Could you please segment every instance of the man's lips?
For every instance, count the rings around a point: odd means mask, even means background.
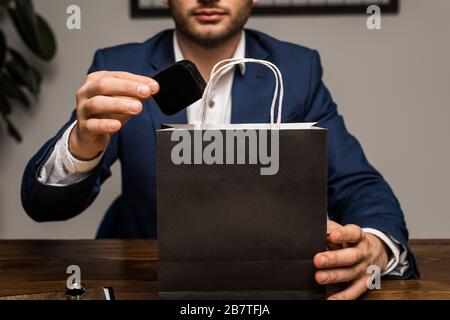
[[[223,19],[223,18],[226,14],[223,10],[215,9],[199,9],[194,12],[195,17],[199,22],[206,23],[218,22]]]

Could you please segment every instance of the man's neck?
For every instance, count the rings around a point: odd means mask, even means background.
[[[195,63],[200,72],[205,80],[208,82],[212,68],[219,62],[226,59],[232,58],[238,46],[241,39],[242,33],[240,33],[219,45],[211,47],[202,46],[190,40],[181,33],[176,31],[179,46],[184,58],[190,60]]]

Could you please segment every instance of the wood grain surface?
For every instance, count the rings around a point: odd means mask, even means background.
[[[88,288],[103,287],[113,287],[116,299],[158,299],[157,275],[158,261],[157,242],[150,240],[63,240],[59,241],[25,240],[1,240],[0,245],[0,296],[18,295],[59,291],[64,291],[67,277],[66,268],[70,265],[80,265],[82,272],[81,276],[83,284]],[[422,273],[421,279],[405,280],[382,280],[381,290],[373,290],[363,295],[363,299],[450,299],[450,240],[411,240],[411,246],[416,255],[417,260]]]

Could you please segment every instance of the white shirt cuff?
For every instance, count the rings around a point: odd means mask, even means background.
[[[391,252],[391,257],[388,262],[386,268],[382,274],[382,276],[386,275],[401,276],[407,271],[409,267],[409,263],[407,257],[408,252],[406,248],[402,245],[395,239],[378,230],[371,228],[362,228],[363,231],[374,235],[384,242]]]
[[[82,161],[75,158],[70,152],[68,146],[68,142],[72,131],[77,122],[76,121],[70,125],[64,133],[60,140],[56,144],[53,151],[42,167],[38,175],[38,181],[46,185],[55,186],[67,186],[78,183],[88,177],[91,172],[100,162],[104,153],[104,152],[94,159],[89,161]]]

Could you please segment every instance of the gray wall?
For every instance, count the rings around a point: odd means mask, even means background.
[[[248,25],[285,40],[318,49],[321,53],[325,72],[325,80],[339,106],[349,128],[361,141],[371,162],[385,175],[401,201],[412,238],[450,238],[450,216],[446,205],[450,192],[449,149],[450,121],[450,49],[448,17],[450,0],[404,0],[400,16],[384,16],[382,31],[367,31],[364,16],[324,17],[252,18]],[[46,16],[56,31],[60,50],[55,61],[44,67],[45,79],[41,96],[31,112],[24,112],[18,107],[13,118],[21,129],[26,141],[18,146],[2,132],[0,139],[0,238],[92,238],[105,210],[120,190],[119,166],[114,166],[114,175],[106,184],[94,205],[82,215],[68,222],[37,224],[28,218],[21,207],[19,189],[24,166],[37,149],[61,127],[75,106],[74,95],[77,88],[81,85],[95,49],[131,41],[143,41],[160,30],[172,26],[170,19],[130,20],[128,12],[128,0],[86,0],[82,1],[52,0],[35,0],[37,10]],[[71,4],[80,4],[82,9],[82,31],[70,31],[65,28],[66,7]],[[20,43],[8,36],[12,44]]]

